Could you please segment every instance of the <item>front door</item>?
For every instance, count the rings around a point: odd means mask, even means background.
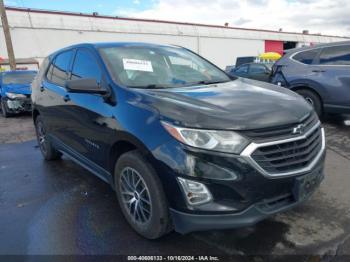
[[[115,105],[108,103],[104,97],[98,94],[78,93],[67,93],[66,102],[66,106],[61,108],[62,114],[67,116],[66,130],[62,130],[65,144],[71,147],[74,151],[78,153],[81,161],[88,165],[92,165],[96,164],[100,167],[107,167],[107,157],[112,141],[115,141],[116,133],[115,122],[113,118],[113,114]],[[79,48],[76,52],[70,75],[70,79],[94,78],[101,87],[105,83],[101,68],[96,56],[93,51],[87,48]]]

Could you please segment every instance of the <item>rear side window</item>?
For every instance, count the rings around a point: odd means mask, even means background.
[[[248,65],[244,65],[239,67],[235,70],[234,69],[235,72],[240,73],[248,73]]]
[[[74,51],[66,51],[56,56],[56,57],[50,66],[47,75],[48,80],[49,80],[54,83],[61,86],[64,86],[66,81],[68,78],[68,74],[67,74],[71,60],[73,52]]]
[[[101,71],[99,66],[94,56],[91,54],[89,50],[85,49],[79,49],[76,54],[72,71],[71,79],[73,80],[83,78],[91,78],[95,79],[99,84],[101,80]]]
[[[319,51],[319,49],[315,49],[313,50],[304,51],[299,53],[298,53],[292,57],[295,60],[300,62],[304,64],[312,64],[313,61],[317,55]]]
[[[320,62],[318,63],[325,65],[350,65],[350,47],[349,45],[345,45],[343,46],[337,46],[324,48],[321,53],[320,58]]]
[[[251,64],[249,69],[250,73],[263,73],[267,71],[267,70],[264,65]]]

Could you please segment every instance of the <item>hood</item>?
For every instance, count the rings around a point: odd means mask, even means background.
[[[238,78],[237,80],[224,83],[205,86],[198,86],[155,90],[147,89],[138,90],[142,95],[144,102],[153,107],[159,112],[161,119],[173,122],[178,125],[188,127],[210,129],[244,130],[257,129],[278,126],[289,124],[298,123],[314,109],[300,96],[293,92],[284,88],[266,83],[252,80]]]
[[[30,95],[31,93],[31,85],[29,84],[2,84],[2,86],[1,86],[3,90],[2,93],[6,93],[7,92],[19,94]]]

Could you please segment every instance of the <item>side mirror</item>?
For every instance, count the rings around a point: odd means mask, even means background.
[[[66,83],[66,89],[71,93],[87,93],[106,95],[109,91],[104,88],[101,88],[94,78],[83,78],[82,79],[70,80],[69,79]]]

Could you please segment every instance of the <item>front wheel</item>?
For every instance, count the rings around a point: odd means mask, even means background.
[[[171,226],[166,198],[161,184],[155,171],[151,166],[138,151],[131,151],[121,156],[116,165],[114,174],[115,182],[115,187],[118,200],[124,216],[133,229],[142,236],[149,239],[155,239],[159,238],[170,231],[172,227]]]
[[[5,103],[7,103],[3,100],[1,100],[1,106],[2,116],[5,118],[9,117],[10,115],[8,111],[7,107]]]
[[[322,104],[321,100],[318,95],[314,92],[310,90],[305,89],[301,89],[296,91],[299,95],[303,96],[306,101],[313,106],[314,109],[320,118],[322,117]]]

